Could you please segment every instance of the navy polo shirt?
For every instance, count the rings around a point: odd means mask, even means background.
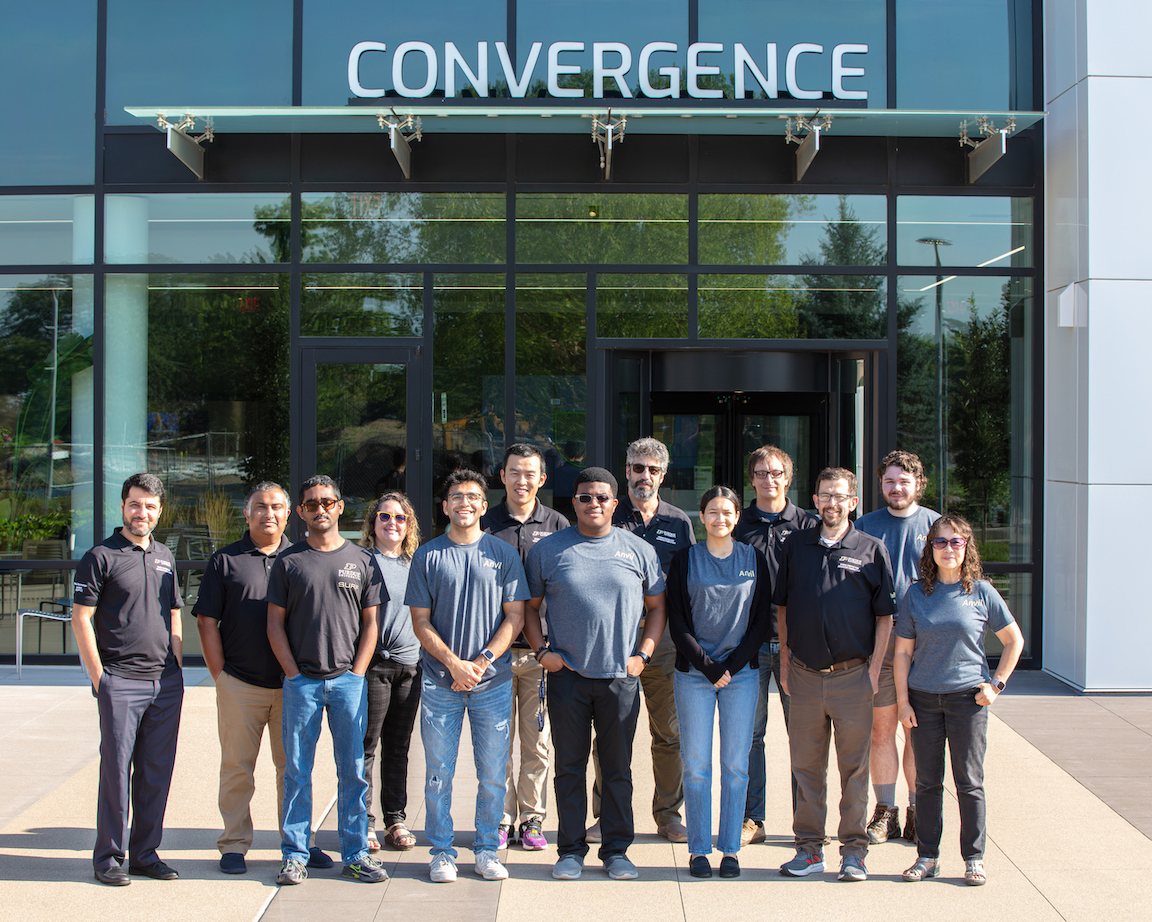
[[[90,549],[77,566],[74,582],[74,603],[95,608],[93,623],[96,641],[103,669],[112,675],[139,680],[156,680],[179,670],[172,644],[172,610],[183,606],[177,585],[175,561],[169,549],[153,537],[146,550],[125,538],[119,528],[111,537]]]
[[[672,558],[677,551],[695,544],[696,540],[690,518],[680,508],[659,499],[656,514],[645,525],[642,514],[633,507],[630,496],[626,494],[620,500],[613,517],[613,525],[629,531],[646,541],[656,549],[662,572],[666,579]]]
[[[270,572],[278,554],[291,545],[282,535],[279,547],[269,555],[256,548],[249,533],[241,539],[216,552],[208,563],[193,610],[193,615],[210,617],[218,620],[225,660],[224,671],[236,679],[258,687],[276,689],[282,686],[282,669],[271,648],[267,632],[267,591]]]
[[[825,669],[838,662],[872,656],[875,643],[875,619],[896,613],[895,593],[887,550],[881,541],[850,526],[846,534],[833,547],[826,547],[820,542],[821,528],[812,528],[796,532],[783,544],[773,599],[776,604],[787,607],[787,640],[789,649],[806,667]]]

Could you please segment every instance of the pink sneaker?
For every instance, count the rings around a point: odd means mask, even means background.
[[[525,850],[544,850],[547,846],[547,842],[541,828],[541,819],[533,818],[519,825],[519,835],[522,846]]]

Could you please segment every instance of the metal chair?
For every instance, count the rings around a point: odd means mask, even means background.
[[[71,622],[71,614],[64,612],[49,612],[33,609],[18,609],[17,613],[16,636],[16,650],[15,654],[18,680],[22,677],[23,629],[23,624],[25,617],[34,617],[42,619],[41,626],[44,620],[60,622]],[[84,669],[82,661],[80,668]]]

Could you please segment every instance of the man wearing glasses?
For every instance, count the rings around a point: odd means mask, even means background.
[[[859,518],[855,524],[858,529],[883,541],[890,557],[898,606],[913,582],[919,579],[919,563],[929,529],[940,513],[918,505],[926,484],[922,462],[914,453],[896,450],[884,457],[877,471],[886,506]],[[870,764],[876,807],[868,828],[870,842],[875,845],[900,836],[899,810],[895,803],[895,790],[901,762],[896,746],[897,704],[893,662],[896,634],[893,630],[880,674],[879,690],[874,700],[874,717]],[[915,766],[910,734],[906,733],[903,754],[904,775],[908,788],[908,803],[903,838],[915,842]]]
[[[426,832],[431,844],[430,881],[449,884],[457,879],[451,810],[452,787],[465,711],[468,716],[477,781],[474,840],[475,872],[485,880],[504,880],[509,875],[497,856],[509,750],[512,701],[511,643],[524,626],[524,602],[528,595],[521,558],[509,544],[481,531],[481,518],[487,510],[487,482],[481,473],[459,469],[448,476],[443,489],[443,510],[450,522],[446,533],[420,547],[413,557],[405,600],[411,611],[414,631],[422,647],[421,731],[426,763]]]
[[[812,528],[819,524],[819,519],[796,505],[787,496],[793,476],[793,461],[787,453],[773,445],[764,445],[752,452],[746,464],[749,478],[757,498],[742,512],[732,538],[753,546],[766,558],[773,586],[777,579],[780,549],[789,536],[797,531]],[[775,677],[787,729],[789,722],[789,697],[781,688],[777,606],[772,604],[769,636],[759,652],[759,693],[754,720],[752,745],[749,756],[749,780],[742,839],[744,845],[765,841],[766,789],[766,771],[765,738],[767,722],[769,678]],[[795,809],[795,781],[792,781],[792,802]]]
[[[542,829],[546,808],[546,789],[548,773],[548,736],[546,716],[540,694],[545,672],[535,658],[522,632],[512,644],[511,658],[514,735],[519,737],[519,774],[513,774],[513,758],[509,755],[505,784],[504,812],[499,829],[500,848],[517,839],[525,850],[543,850],[547,844]],[[570,526],[565,516],[539,502],[537,494],[547,479],[542,452],[532,445],[517,442],[506,451],[500,475],[507,492],[504,501],[483,515],[481,529],[516,548],[523,563],[531,548],[544,537]]]
[[[656,650],[641,676],[652,741],[651,750],[655,788],[651,807],[658,834],[674,842],[687,842],[687,831],[680,818],[683,801],[682,765],[679,746],[679,729],[673,689],[675,648],[666,629],[659,639]],[[669,467],[669,454],[665,445],[655,438],[642,438],[630,444],[626,451],[628,494],[618,504],[611,524],[633,533],[651,545],[657,553],[662,573],[666,576],[675,552],[696,543],[691,520],[683,510],[659,498],[658,492]],[[598,770],[593,793],[593,814],[599,816],[600,774]],[[594,826],[589,835],[594,836],[600,831]]]
[[[554,879],[578,880],[589,849],[585,833],[587,814],[587,768],[593,726],[596,732],[603,779],[600,858],[611,880],[636,879],[638,872],[626,853],[634,838],[631,765],[632,747],[639,711],[639,677],[652,656],[666,623],[664,581],[657,554],[647,542],[612,525],[616,502],[617,480],[605,468],[589,467],[575,477],[576,526],[544,538],[529,553],[526,568],[531,596],[526,612],[525,635],[536,650],[536,657],[549,674],[548,710],[552,728],[555,791],[559,822]],[[549,634],[546,643],[539,618],[543,607]],[[638,640],[639,625],[646,612],[646,626]]]
[[[339,518],[344,508],[336,483],[324,474],[306,480],[300,490],[297,512],[307,527],[307,538],[279,554],[270,572],[267,597],[267,631],[271,647],[284,673],[282,704],[285,762],[282,827],[282,865],[276,882],[283,885],[299,884],[306,880],[312,817],[312,772],[323,715],[327,709],[338,779],[338,826],[343,863],[342,877],[374,884],[388,879],[385,870],[369,857],[363,746],[367,713],[367,689],[365,674],[376,646],[378,606],[388,598],[370,551],[344,539],[339,532]]]
[[[868,778],[873,716],[872,704],[896,606],[890,564],[883,542],[852,527],[849,516],[858,503],[856,475],[842,468],[825,468],[817,478],[817,493],[813,498],[820,517],[821,527],[798,531],[782,547],[773,598],[778,607],[782,689],[791,695],[789,736],[791,768],[798,789],[794,817],[795,857],[780,868],[781,875],[797,877],[822,872],[827,805],[827,772],[830,734],[833,727],[841,784],[839,837],[842,860],[839,881],[866,881]]]

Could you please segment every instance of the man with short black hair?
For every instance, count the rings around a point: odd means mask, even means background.
[[[175,880],[179,874],[157,856],[174,764],[183,694],[181,602],[174,559],[168,548],[151,536],[163,508],[165,490],[160,478],[146,472],[131,475],[122,486],[122,527],[86,553],[75,571],[72,623],[78,649],[97,699],[101,734],[99,787],[93,862],[95,879],[109,886],[126,886],[132,874],[160,880]],[[129,835],[129,798],[132,816]]]
[[[514,760],[510,752],[506,774],[504,810],[499,832],[499,847],[518,839],[526,850],[543,850],[547,844],[542,828],[545,816],[548,769],[548,730],[546,714],[539,692],[545,674],[521,632],[511,646],[513,738],[519,737],[519,773],[513,774]],[[481,529],[516,548],[523,562],[534,545],[543,538],[571,525],[564,516],[539,501],[538,493],[548,479],[541,450],[531,445],[516,442],[506,451],[500,476],[507,492],[504,500],[481,518]]]
[[[780,868],[782,875],[798,877],[824,871],[823,849],[827,809],[827,775],[829,746],[833,725],[841,786],[839,836],[842,859],[839,881],[866,881],[868,769],[873,713],[872,704],[896,606],[890,566],[884,543],[853,528],[848,516],[857,506],[856,475],[842,468],[825,468],[817,478],[817,493],[812,497],[821,518],[821,528],[798,531],[783,546],[773,599],[779,607],[782,689],[791,695],[789,738],[791,766],[797,787],[797,803],[794,814],[795,857]]]
[[[345,878],[374,884],[388,879],[385,870],[369,857],[363,744],[367,715],[367,688],[365,674],[376,647],[378,606],[388,598],[371,552],[341,537],[338,519],[345,508],[336,483],[327,475],[315,475],[301,485],[297,513],[307,526],[307,537],[279,554],[270,572],[267,599],[267,629],[270,646],[284,672],[282,717],[285,754],[282,863],[276,882],[285,886],[304,882],[312,831],[312,772],[323,715],[327,710],[338,780],[337,820]]]

